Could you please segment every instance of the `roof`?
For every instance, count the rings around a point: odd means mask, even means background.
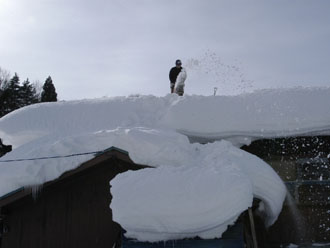
[[[142,168],[151,167],[145,165],[135,164],[130,158],[128,152],[119,148],[113,146],[101,152],[96,154],[94,158],[87,161],[81,164],[78,168],[68,171],[64,173],[58,178],[54,180],[44,183],[43,186],[44,187],[57,183],[62,180],[77,174],[94,166],[110,159],[119,159],[135,166],[138,168]],[[11,203],[31,194],[33,190],[32,187],[21,187],[0,197],[0,208]]]

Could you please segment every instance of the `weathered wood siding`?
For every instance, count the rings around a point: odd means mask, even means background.
[[[41,189],[38,197],[34,200],[30,195],[2,208],[2,214],[5,215],[4,225],[6,226],[7,232],[3,234],[1,248],[44,248],[59,247],[63,248],[84,247],[112,247],[120,231],[120,226],[116,223],[112,221],[112,213],[109,207],[111,200],[109,181],[119,173],[131,169],[136,169],[132,164],[116,159],[112,158],[102,163],[82,171],[77,174],[65,178],[65,179]]]

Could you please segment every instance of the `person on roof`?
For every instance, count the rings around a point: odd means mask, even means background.
[[[177,59],[175,63],[176,66],[172,68],[171,69],[169,74],[170,84],[171,93],[176,93],[180,96],[182,96],[184,92],[184,88],[185,84],[184,83],[187,75],[185,70],[182,66],[182,64],[181,60]]]

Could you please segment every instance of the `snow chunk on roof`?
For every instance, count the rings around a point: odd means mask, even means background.
[[[182,156],[180,150],[186,148],[181,144],[187,144],[187,137],[173,132],[167,132],[144,128],[117,128],[112,130],[106,130],[95,132],[62,137],[51,135],[32,141],[15,149],[0,159],[0,161],[27,158],[49,157],[82,153],[87,153],[97,151],[101,151],[113,146],[129,151],[131,159],[136,163],[148,165],[156,167],[160,165],[174,166],[178,163],[182,163],[187,158]],[[55,179],[68,170],[74,169],[84,162],[93,158],[93,154],[86,155],[44,160],[35,160],[19,161],[8,163],[0,163],[0,196],[24,186],[34,185],[38,185]],[[176,150],[173,150],[173,142],[177,142]]]
[[[189,144],[188,140],[184,141],[177,135],[178,139],[172,136],[172,146],[165,145],[166,153],[173,160],[175,167],[161,163],[157,169],[151,168],[119,174],[111,181],[113,198],[110,206],[113,212],[113,219],[122,225],[127,232],[126,236],[143,241],[154,241],[178,239],[191,237],[211,238],[220,237],[229,224],[233,224],[240,214],[252,205],[253,197],[261,199],[265,205],[264,213],[266,226],[274,223],[281,210],[286,193],[285,187],[282,181],[270,166],[257,157],[235,147],[228,142],[222,141],[205,145],[195,144]],[[163,148],[161,143],[154,143],[156,147]]]

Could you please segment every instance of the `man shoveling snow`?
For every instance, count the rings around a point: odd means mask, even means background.
[[[171,93],[177,93],[179,96],[183,96],[184,92],[184,88],[185,84],[184,83],[186,79],[187,76],[186,71],[182,66],[182,63],[180,59],[176,60],[176,66],[172,68],[171,69],[169,75],[170,83]]]

